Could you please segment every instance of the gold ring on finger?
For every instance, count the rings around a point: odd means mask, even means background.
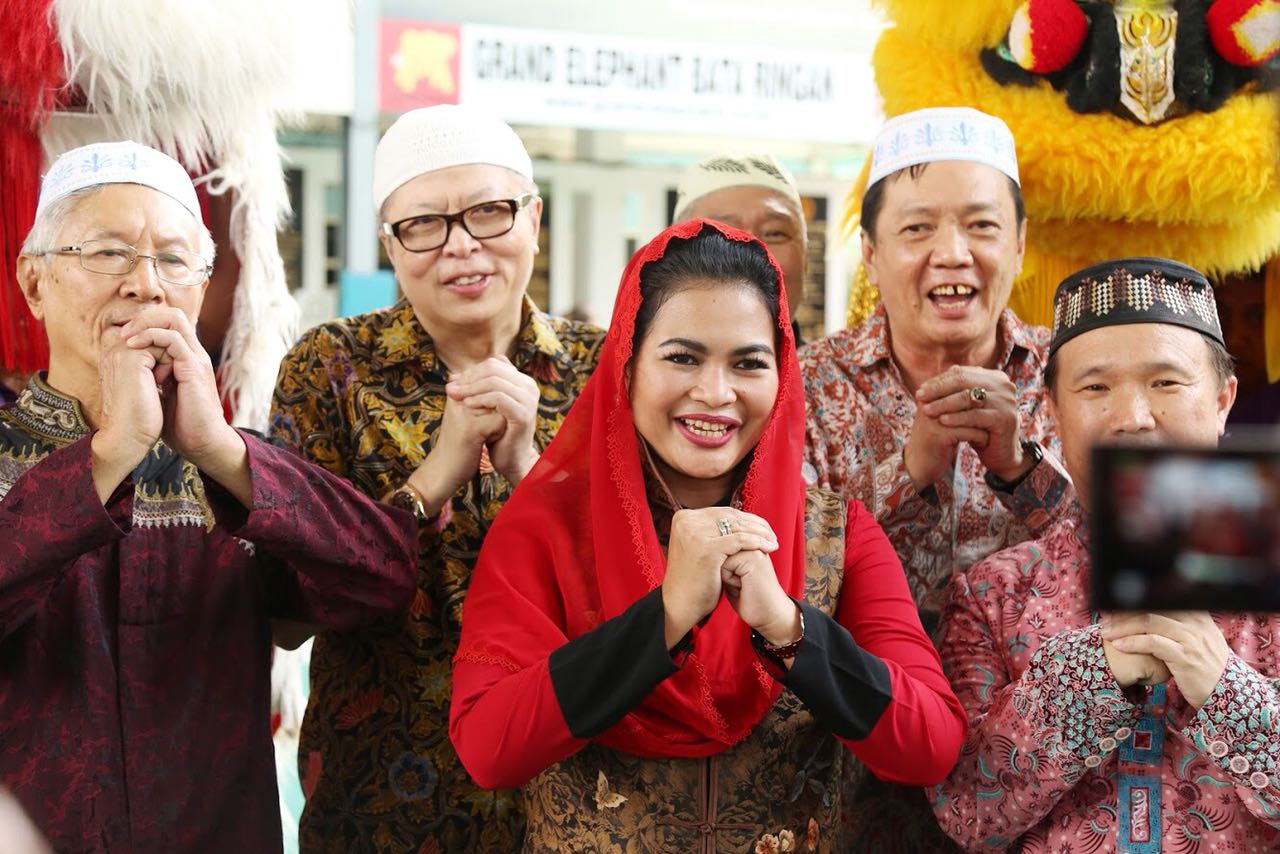
[[[987,399],[987,391],[984,387],[978,386],[969,389],[969,395],[972,402],[979,405]]]

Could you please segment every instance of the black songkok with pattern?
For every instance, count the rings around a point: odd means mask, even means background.
[[[1225,346],[1212,289],[1205,276],[1193,268],[1173,260],[1151,257],[1133,257],[1102,262],[1073,273],[1060,283],[1055,293],[1053,329],[1049,355],[1053,355],[1062,344],[1080,334],[1100,327],[1140,323],[1161,323],[1179,325],[1196,330]]]

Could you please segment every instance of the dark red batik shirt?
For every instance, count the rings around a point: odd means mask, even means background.
[[[408,515],[378,505],[341,480],[251,434],[245,434],[255,508],[250,511],[166,447],[158,444],[103,508],[92,483],[89,432],[77,404],[36,378],[15,405],[0,411],[0,775],[58,852],[226,851],[236,854],[281,851],[282,838],[269,723],[270,619],[279,616],[341,629],[406,608],[414,589],[413,522]]]

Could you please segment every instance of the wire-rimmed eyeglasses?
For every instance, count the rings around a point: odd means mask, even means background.
[[[395,237],[406,251],[418,253],[435,250],[446,244],[454,224],[459,224],[473,239],[482,240],[497,237],[507,233],[513,228],[517,212],[538,197],[533,193],[527,193],[512,199],[485,201],[453,214],[428,214],[409,217],[391,223],[383,222],[381,226],[383,233]]]
[[[158,278],[168,283],[183,286],[195,286],[200,284],[208,277],[211,267],[204,258],[194,253],[180,250],[167,250],[151,255],[138,252],[133,246],[119,241],[109,240],[86,240],[77,245],[55,247],[36,254],[46,255],[51,254],[76,253],[83,268],[91,272],[109,275],[125,275],[133,270],[139,258],[149,259]]]

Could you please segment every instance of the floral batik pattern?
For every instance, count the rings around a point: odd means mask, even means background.
[[[985,481],[986,470],[969,444],[960,445],[955,466],[941,480],[923,492],[916,490],[906,470],[902,454],[917,408],[891,354],[887,316],[882,305],[859,327],[842,331],[803,348],[800,357],[807,399],[806,457],[817,484],[834,490],[848,500],[858,499],[874,513],[899,555],[927,630],[933,631],[949,575],[1005,547],[1036,536],[1074,507],[1074,494],[1064,473],[1053,464],[1060,448],[1042,380],[1049,330],[1024,324],[1008,309],[999,317],[998,336],[1003,348],[998,363],[1016,385],[1022,436],[1040,444],[1047,455],[1012,492],[996,492]]]
[[[937,483],[922,492],[916,489],[903,462],[903,451],[917,407],[891,354],[887,314],[880,305],[861,326],[843,331],[808,345],[799,353],[807,400],[806,471],[819,485],[833,489],[849,500],[858,499],[873,512],[899,555],[926,631],[935,636],[947,582],[954,570],[967,568],[979,559],[1043,532],[1055,520],[1076,511],[1074,493],[1054,456],[1060,449],[1042,380],[1049,330],[1024,324],[1008,309],[998,319],[998,338],[1002,346],[998,363],[1016,384],[1022,435],[1040,444],[1046,456],[1012,492],[995,492],[985,480],[986,470],[969,444],[960,445],[954,467]],[[858,771],[856,761],[850,762],[848,823],[852,850],[885,853],[954,850],[931,819],[928,804],[917,789],[891,785]]]
[[[512,489],[483,456],[479,470],[420,534],[418,591],[407,614],[364,631],[317,635],[312,654],[310,699],[301,734],[298,762],[307,802],[300,824],[301,849],[307,852],[382,851],[390,852],[511,851],[518,848],[525,823],[515,790],[486,791],[476,786],[461,766],[447,735],[451,663],[459,635],[462,604],[484,535]],[[401,486],[430,451],[442,421],[448,371],[406,300],[388,309],[325,324],[308,332],[282,363],[272,414],[271,432],[375,498]],[[538,449],[546,447],[595,366],[603,331],[593,326],[544,315],[526,300],[525,317],[512,362],[538,382],[541,394],[534,438]]]
[[[1172,682],[1156,687],[1120,689],[1107,664],[1099,629],[1088,608],[1088,553],[1086,537],[1078,520],[1060,522],[1042,539],[1005,550],[954,576],[943,618],[942,657],[955,691],[968,712],[971,732],[951,777],[930,793],[938,819],[950,835],[970,851],[1075,852],[1175,852],[1280,851],[1280,680],[1280,619],[1248,614],[1215,617],[1233,653],[1214,691],[1199,711],[1190,706]]]
[[[857,761],[830,733],[821,728],[795,694],[786,689],[748,738],[725,752],[703,759],[641,759],[593,743],[534,778],[525,788],[529,825],[523,851],[550,854],[646,854],[650,852],[845,852],[839,843],[840,783],[844,763]],[[834,614],[843,584],[845,513],[844,503],[825,490],[810,489],[807,494],[805,533],[807,545],[806,602],[829,615]]]

